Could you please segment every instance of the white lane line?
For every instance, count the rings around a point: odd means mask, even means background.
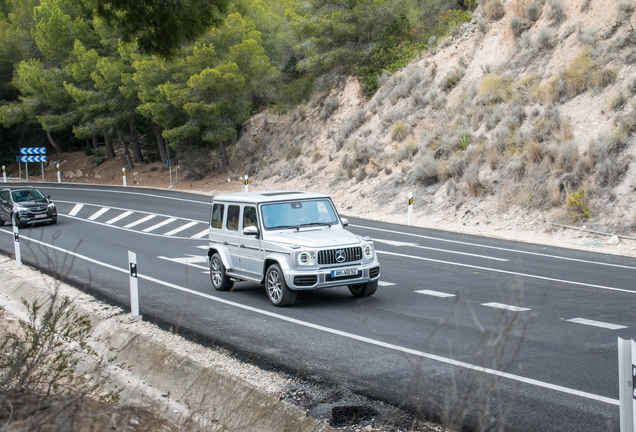
[[[69,214],[69,215],[74,216],[76,216],[82,208],[85,205],[83,204],[76,204]]]
[[[141,231],[146,232],[150,232],[155,230],[168,224],[173,222],[177,220],[176,218],[170,218],[143,230]]]
[[[376,249],[376,253],[396,256],[432,262],[457,266],[505,274],[555,282],[558,282],[573,285],[577,285],[614,291],[636,294],[636,291],[618,288],[572,281],[558,279],[535,275],[521,273],[497,269],[459,263],[421,257],[402,254],[384,251],[380,251]]]
[[[208,235],[209,231],[208,229],[205,230],[199,233],[192,236],[191,237],[191,238],[198,239],[204,237],[206,235]]]
[[[485,303],[481,305],[484,306],[501,309],[517,312],[520,312],[532,310],[530,308],[526,308],[510,305],[500,303],[492,302],[490,303]]]
[[[344,337],[350,339],[396,351],[401,352],[466,369],[472,370],[559,392],[577,396],[612,405],[619,406],[619,400],[545,382],[468,363],[380,341],[346,332],[299,320],[289,317],[216,297],[174,284],[156,279],[146,275],[138,274],[138,278],[153,282],[163,286],[184,292],[224,304],[309,328]],[[21,236],[22,238],[44,246],[111,269],[125,274],[129,274],[129,269],[117,267],[62,248],[32,239],[26,236]],[[13,236],[11,231],[0,229],[0,232]]]
[[[378,281],[378,285],[381,286],[393,286],[397,284],[389,282],[382,281]]]
[[[593,264],[598,265],[615,267],[636,270],[636,266],[631,266],[593,261],[559,256],[555,255],[533,252],[487,245],[440,238],[422,235],[407,233],[393,230],[371,227],[361,225],[349,224],[350,227],[353,227],[378,231],[391,233],[443,242],[458,244],[477,247],[517,253],[551,258]]]
[[[199,223],[200,222],[192,221],[180,227],[168,232],[163,235],[167,236],[171,236],[180,232],[195,225]]]
[[[488,256],[456,251],[449,250],[436,248],[431,247],[421,246],[415,243],[410,243],[391,241],[384,240],[380,239],[372,238],[373,242],[379,242],[389,244],[395,246],[404,246],[435,251],[454,254],[469,256],[499,261],[506,262],[510,260]]]
[[[187,265],[205,270],[209,273],[209,267],[205,266],[198,265],[198,264],[207,262],[207,257],[196,256],[192,256],[183,258],[170,258],[163,256],[158,256],[157,258],[186,265]]]
[[[141,219],[129,224],[123,227],[126,228],[131,228],[137,225],[152,219],[156,217],[158,215],[154,214],[151,214]]]
[[[99,217],[105,213],[110,210],[110,208],[104,207],[89,217],[88,216],[88,220],[95,220]]]
[[[126,211],[118,216],[106,222],[105,223],[109,225],[114,223],[134,213],[135,212],[130,211]]]
[[[414,292],[418,293],[442,298],[455,297],[456,295],[457,294],[452,294],[440,292],[429,290],[419,290]]]
[[[621,329],[628,328],[627,326],[619,325],[608,323],[597,321],[581,318],[575,318],[573,319],[565,320],[568,322],[604,328],[612,330],[616,330]]]
[[[136,195],[159,198],[171,200],[181,201],[194,203],[199,204],[207,205],[211,205],[211,197],[208,202],[198,201],[194,200],[165,196],[153,194],[133,192],[119,190],[115,190],[97,189],[64,187],[63,188],[45,186],[38,189],[41,189],[66,190],[64,191],[73,190],[93,192],[99,192],[114,193],[118,195],[127,194],[132,195]],[[62,201],[55,200],[55,202],[60,202]],[[98,203],[93,205],[99,205]]]

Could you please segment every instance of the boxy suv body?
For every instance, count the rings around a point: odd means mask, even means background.
[[[362,297],[373,295],[377,289],[380,268],[372,242],[346,230],[349,221],[340,218],[330,198],[322,194],[303,192],[276,191],[228,194],[214,197],[212,205],[208,254],[211,281],[214,288],[221,291],[230,290],[235,281],[249,281],[264,284],[270,301],[276,306],[286,306],[294,304],[298,290],[312,290],[347,285],[353,296]]]
[[[32,187],[16,187],[4,189],[0,192],[0,226],[6,223],[10,224],[14,224],[20,228],[39,223],[47,222],[54,225],[57,221],[57,213],[55,205],[50,199],[50,196],[46,196],[38,190]]]

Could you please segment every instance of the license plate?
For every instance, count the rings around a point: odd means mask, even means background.
[[[331,275],[331,277],[340,277],[357,275],[358,274],[358,270],[357,268],[354,268],[350,269],[346,269],[332,270]]]
[[[48,215],[46,214],[37,214],[33,216],[35,217],[33,218],[44,218]]]

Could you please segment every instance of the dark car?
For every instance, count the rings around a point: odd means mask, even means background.
[[[32,187],[13,188],[3,189],[0,193],[0,227],[6,223],[14,224],[20,228],[38,223],[47,222],[54,225],[57,221],[57,211],[54,203],[51,202],[50,196],[46,196],[36,189]]]

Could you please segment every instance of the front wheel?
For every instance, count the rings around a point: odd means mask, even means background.
[[[57,217],[56,217],[52,219],[50,223],[50,225],[53,225],[57,223]]]
[[[221,259],[218,253],[215,253],[212,257],[210,261],[210,276],[212,284],[215,289],[219,291],[228,291],[233,287],[234,283],[225,273],[225,268]]]
[[[268,268],[265,279],[265,282],[267,294],[272,304],[278,307],[283,307],[292,305],[296,300],[297,292],[292,290],[287,287],[282,270],[277,264],[273,264]]]
[[[378,280],[362,284],[348,285],[349,290],[354,297],[365,297],[373,295],[376,292],[378,284]]]
[[[20,229],[25,227],[27,225],[21,224],[20,224],[18,220],[16,215],[14,213],[13,216],[13,225],[18,227]]]

